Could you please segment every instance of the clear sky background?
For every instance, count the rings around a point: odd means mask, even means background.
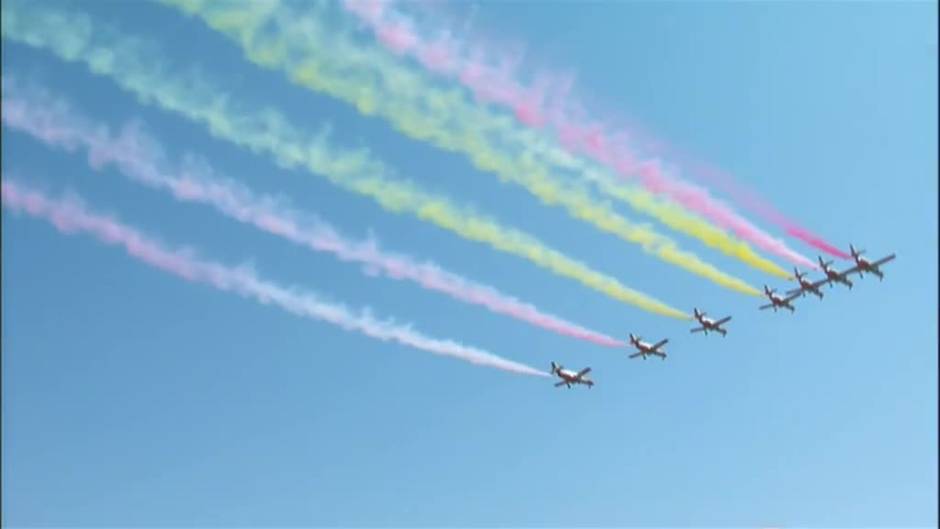
[[[329,120],[343,146],[367,145],[404,175],[527,231],[630,285],[687,311],[698,305],[716,316],[734,314],[728,337],[689,335],[689,325],[641,311],[407,216],[389,215],[370,201],[209,136],[202,126],[140,103],[108,80],[38,50],[3,40],[3,74],[29,78],[67,97],[81,111],[116,126],[136,116],[175,154],[194,152],[255,189],[282,193],[356,237],[373,232],[386,248],[407,252],[501,289],[566,318],[620,337],[631,331],[650,339],[670,337],[667,361],[627,360],[627,350],[605,349],[567,339],[406,284],[367,276],[361,270],[238,225],[199,205],[179,205],[108,170],[89,170],[84,157],[50,150],[20,133],[3,128],[2,172],[55,193],[75,190],[92,205],[173,244],[192,244],[204,255],[233,265],[250,259],[262,275],[403,321],[432,336],[450,337],[547,370],[549,361],[594,368],[595,388],[555,389],[548,380],[511,375],[347,333],[156,271],[86,236],[63,237],[47,223],[2,212],[3,523],[10,526],[652,526],[935,526],[937,522],[937,33],[936,2],[668,2],[491,2],[440,7],[484,34],[527,43],[534,60],[576,72],[580,92],[604,109],[641,123],[656,136],[732,173],[783,211],[840,246],[863,246],[873,258],[896,251],[883,283],[867,276],[854,290],[826,289],[825,300],[799,299],[796,314],[757,311],[760,300],[722,289],[650,257],[471,167],[464,158],[406,139],[382,122],[246,63],[230,41],[169,8],[142,2],[75,2],[69,4],[155,41],[180,65],[198,64],[244,99],[276,106],[312,130]],[[685,247],[755,284],[785,285],[676,234]]]

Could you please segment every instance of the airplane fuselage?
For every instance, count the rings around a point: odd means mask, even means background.
[[[825,267],[823,270],[827,278],[830,282],[830,287],[833,282],[838,282],[844,284],[850,288],[852,287],[852,283],[841,273],[835,270],[828,267]]]
[[[716,320],[713,320],[709,318],[705,317],[701,317],[697,319],[701,325],[707,329],[714,329]]]
[[[561,382],[569,388],[573,385],[581,384],[589,386],[589,387],[593,385],[593,381],[585,378],[579,377],[574,373],[567,373],[563,374],[559,373],[559,377],[561,378]]]
[[[874,266],[867,260],[860,257],[856,259],[856,264],[860,272],[866,272],[871,273],[881,278],[883,275],[878,266]]]
[[[822,298],[823,296],[822,292],[819,289],[814,283],[803,278],[799,278],[799,283],[802,291],[801,294],[803,294],[806,292],[810,292],[819,297]]]
[[[794,309],[788,300],[784,299],[772,294],[769,297],[775,311],[778,308],[786,308],[792,311]]]
[[[871,261],[862,256],[865,250],[858,250],[850,244],[849,249],[855,263],[855,267],[848,273],[857,272],[860,277],[864,277],[864,273],[869,273],[875,275],[880,279],[884,279],[884,275],[880,269],[881,265],[887,263],[895,258],[895,254],[891,254],[883,258]]]
[[[638,351],[631,356],[631,358],[638,356],[645,358],[650,355],[658,356],[664,359],[666,357],[666,353],[659,350],[668,340],[664,340],[663,342],[656,344],[651,344],[643,341],[637,338],[631,338],[631,343]]]
[[[714,319],[707,317],[704,312],[699,312],[698,309],[693,309],[693,318],[699,323],[700,327],[692,329],[691,332],[702,332],[707,335],[710,332],[715,332],[720,333],[723,337],[727,333],[726,329],[722,328],[721,325],[730,320],[731,316],[720,319]]]
[[[653,348],[653,344],[642,342],[635,342],[634,344],[639,352],[640,352],[644,355],[654,354],[658,355],[663,353],[660,352],[658,347]]]
[[[702,331],[707,334],[710,331],[714,332],[718,332],[724,334],[725,330],[719,327],[716,322],[717,321],[709,318],[703,317],[698,319],[698,321],[702,327]]]
[[[591,368],[587,368],[580,373],[565,369],[552,363],[552,373],[558,376],[561,380],[555,386],[565,385],[570,389],[572,385],[581,384],[591,387],[595,383],[586,376],[590,369]]]
[[[818,290],[814,286],[812,282],[806,280],[801,278],[799,281],[799,283],[802,289],[808,291],[814,291]]]

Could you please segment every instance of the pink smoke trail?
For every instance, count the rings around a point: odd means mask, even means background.
[[[667,155],[678,161],[680,165],[689,168],[691,173],[699,179],[727,194],[737,203],[741,205],[747,210],[782,228],[787,234],[829,254],[844,259],[852,259],[851,255],[830,244],[786,216],[752,190],[744,188],[736,184],[732,175],[710,164],[704,162],[676,147],[655,139],[638,125],[632,124],[628,141],[642,145],[655,156],[663,157]],[[625,146],[627,140],[625,134],[620,133],[615,144]],[[629,147],[622,147],[623,152],[630,152]],[[572,149],[579,148],[576,141]]]
[[[734,183],[733,177],[725,172],[704,163],[694,161],[686,158],[685,164],[691,167],[693,173],[708,181],[712,185],[716,186],[750,211],[783,228],[786,233],[793,237],[803,241],[809,245],[833,256],[848,260],[852,258],[851,254],[837,248],[785,216],[780,211],[750,190],[744,189]]]
[[[147,264],[192,282],[205,283],[223,291],[233,292],[265,304],[273,304],[295,315],[325,322],[384,341],[392,341],[436,354],[458,358],[474,364],[491,367],[512,373],[546,377],[550,375],[536,369],[457,342],[427,337],[407,327],[375,319],[367,310],[356,315],[344,306],[321,301],[315,294],[281,286],[257,277],[253,271],[245,267],[230,268],[214,262],[198,260],[185,251],[167,249],[134,229],[114,219],[90,212],[77,200],[53,200],[40,193],[5,179],[2,183],[2,203],[9,209],[49,221],[62,233],[69,234],[81,232],[90,234],[107,244],[123,246],[128,254]]]
[[[500,58],[487,60],[484,48],[480,43],[459,44],[449,32],[439,32],[437,37],[423,37],[416,28],[416,23],[387,2],[371,0],[343,0],[342,5],[367,26],[384,46],[397,55],[410,55],[431,72],[457,80],[473,92],[478,100],[499,105],[511,110],[519,122],[529,127],[540,128],[547,124],[552,125],[562,145],[571,151],[587,155],[614,170],[625,179],[635,176],[634,170],[638,156],[631,147],[614,140],[626,134],[606,132],[607,126],[577,116],[584,113],[578,103],[571,103],[571,82],[560,76],[540,75],[530,87],[514,79],[518,58],[500,54]],[[816,267],[811,261],[733,212],[730,207],[711,197],[708,191],[678,180],[658,167],[643,176],[641,183],[650,191],[668,197],[768,252],[804,266]],[[741,205],[770,222],[783,228],[785,232],[811,246],[836,256],[847,257],[845,253],[785,217],[765,202],[743,199],[741,190],[736,189],[728,194]],[[659,166],[658,160],[650,160],[646,162]],[[558,86],[554,91],[548,88],[554,84]]]
[[[410,257],[381,250],[373,239],[360,242],[347,240],[331,226],[315,217],[294,210],[273,196],[257,196],[245,186],[214,175],[214,171],[204,161],[188,158],[179,169],[168,168],[162,148],[134,124],[126,126],[118,137],[112,137],[105,126],[96,125],[71,111],[60,101],[39,96],[41,102],[35,103],[10,95],[17,90],[11,79],[4,79],[4,97],[2,103],[2,118],[5,125],[27,133],[48,145],[72,151],[83,145],[87,150],[91,166],[98,168],[110,163],[132,179],[150,187],[170,191],[177,200],[207,204],[229,217],[315,251],[330,253],[343,261],[361,263],[370,270],[378,270],[391,279],[412,281],[427,289],[443,293],[463,302],[482,306],[495,313],[505,315],[562,335],[609,347],[622,347],[623,342],[541,311],[532,305],[443,269],[432,263],[419,263]],[[34,99],[41,90],[33,89]]]

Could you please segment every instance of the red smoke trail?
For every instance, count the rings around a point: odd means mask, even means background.
[[[6,126],[26,133],[49,146],[73,151],[79,146],[86,148],[91,165],[96,168],[111,163],[133,180],[153,188],[169,191],[177,200],[207,204],[229,217],[268,233],[319,252],[329,253],[343,261],[361,264],[392,279],[411,281],[425,288],[562,335],[609,347],[622,347],[624,342],[542,311],[533,305],[441,268],[433,263],[416,261],[413,257],[382,250],[374,240],[360,241],[350,240],[329,224],[312,215],[292,209],[285,201],[272,196],[258,195],[246,187],[220,176],[206,162],[190,158],[177,168],[165,159],[162,147],[136,125],[126,126],[120,135],[113,136],[106,127],[72,111],[60,100],[56,100],[37,87],[20,87],[14,79],[7,77],[3,79],[2,121]],[[29,96],[21,97],[17,92],[23,92]]]
[[[743,187],[737,184],[729,173],[696,158],[675,146],[669,145],[660,140],[654,139],[639,126],[634,124],[629,132],[633,142],[643,145],[646,150],[657,156],[667,155],[676,160],[700,181],[718,189],[727,194],[738,204],[772,224],[779,226],[789,235],[819,250],[843,259],[851,259],[851,255],[830,244],[786,216],[752,190]],[[623,135],[617,144],[623,145],[626,141]]]
[[[165,159],[162,147],[136,124],[127,125],[119,135],[112,135],[106,127],[72,111],[60,100],[56,100],[37,87],[22,87],[8,77],[3,79],[2,117],[4,125],[28,134],[49,146],[74,151],[79,145],[87,149],[90,164],[97,169],[111,163],[131,179],[148,187],[169,191],[177,200],[207,204],[229,217],[291,242],[317,251],[331,254],[343,261],[362,264],[369,269],[393,279],[411,281],[423,287],[565,336],[608,347],[622,347],[624,342],[542,311],[535,306],[427,262],[420,262],[409,256],[382,250],[374,240],[358,241],[348,239],[331,225],[310,214],[292,209],[286,201],[269,195],[258,195],[246,187],[219,175],[205,162],[190,157],[176,167]],[[19,91],[30,95],[20,98]]]
[[[574,152],[582,153],[615,170],[625,178],[637,176],[631,171],[624,171],[624,167],[635,167],[633,161],[638,159],[635,149],[613,138],[624,135],[609,132],[607,126],[576,116],[584,113],[579,105],[570,101],[571,82],[558,76],[542,75],[529,87],[514,78],[518,59],[503,53],[488,52],[480,42],[459,43],[450,33],[440,31],[436,37],[423,37],[416,28],[416,23],[387,2],[344,0],[343,6],[369,27],[383,45],[395,54],[412,56],[427,69],[437,74],[456,79],[472,91],[479,100],[499,105],[511,110],[521,124],[535,128],[550,124],[565,147]],[[657,169],[655,174],[647,173],[641,181],[651,192],[665,195],[761,248],[804,266],[815,267],[811,261],[777,241],[712,197],[702,188],[694,192],[694,200],[689,202],[691,186]],[[766,202],[743,199],[745,192],[729,180],[722,188],[740,205],[783,229],[787,234],[829,254],[845,258],[849,256],[784,216]],[[680,183],[684,192],[675,192]],[[659,164],[655,159],[646,162]]]
[[[273,304],[296,315],[328,323],[384,341],[391,341],[436,354],[458,358],[469,362],[519,374],[547,377],[548,374],[526,365],[502,358],[493,354],[449,340],[441,340],[427,337],[408,327],[374,319],[367,310],[357,315],[342,305],[325,302],[312,293],[289,287],[284,287],[257,277],[252,270],[242,267],[233,268],[209,261],[199,260],[191,256],[191,252],[167,249],[134,229],[114,219],[90,212],[77,200],[53,200],[42,194],[5,179],[2,183],[2,201],[6,208],[50,221],[62,233],[70,234],[81,232],[90,234],[107,244],[123,246],[128,254],[147,264],[192,282],[205,283],[223,291],[233,292],[265,304]]]
[[[802,241],[807,244],[831,255],[847,260],[852,259],[851,254],[843,251],[824,240],[785,216],[773,206],[758,196],[755,192],[741,187],[734,182],[732,176],[721,170],[701,162],[692,161],[685,157],[687,165],[691,168],[692,172],[729,195],[746,209],[760,216],[766,220],[783,228],[787,234]]]

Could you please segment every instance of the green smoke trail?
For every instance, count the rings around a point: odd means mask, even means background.
[[[276,2],[257,3],[205,2],[186,0],[163,0],[187,13],[199,16],[211,27],[238,42],[249,60],[264,67],[283,70],[298,84],[352,104],[364,115],[376,114],[388,120],[402,133],[446,150],[465,154],[478,169],[495,173],[504,181],[520,184],[546,204],[562,206],[573,216],[635,244],[663,260],[737,291],[753,295],[761,295],[755,288],[703,261],[692,253],[681,250],[673,241],[646,225],[634,224],[612,210],[611,206],[594,198],[584,186],[560,181],[551,175],[548,167],[540,161],[531,141],[522,145],[524,154],[515,157],[488,137],[492,131],[503,137],[532,139],[515,132],[508,117],[495,115],[470,103],[460,90],[440,89],[413,70],[398,64],[379,49],[359,45],[336,30],[328,30],[316,15],[297,16],[279,7]],[[764,271],[782,277],[790,277],[779,266],[755,253],[748,245],[675,205],[655,198],[647,192],[634,188],[625,188],[595,171],[584,176],[594,179],[603,192],[653,216],[671,228],[697,238],[710,246]],[[557,148],[551,155],[557,160],[563,157]]]
[[[64,60],[84,63],[95,73],[109,78],[145,103],[152,103],[206,125],[213,135],[253,151],[271,154],[279,165],[291,168],[299,166],[343,188],[372,198],[388,211],[410,214],[475,241],[482,242],[498,250],[522,257],[539,266],[617,299],[657,314],[688,320],[688,314],[630,288],[547,246],[534,237],[422,190],[411,183],[393,178],[393,171],[365,150],[342,150],[331,145],[325,128],[316,134],[309,134],[292,125],[282,114],[271,108],[251,111],[202,74],[192,71],[186,76],[173,75],[154,46],[96,22],[84,14],[49,8],[37,4],[10,0],[2,4],[2,37],[47,50]]]

